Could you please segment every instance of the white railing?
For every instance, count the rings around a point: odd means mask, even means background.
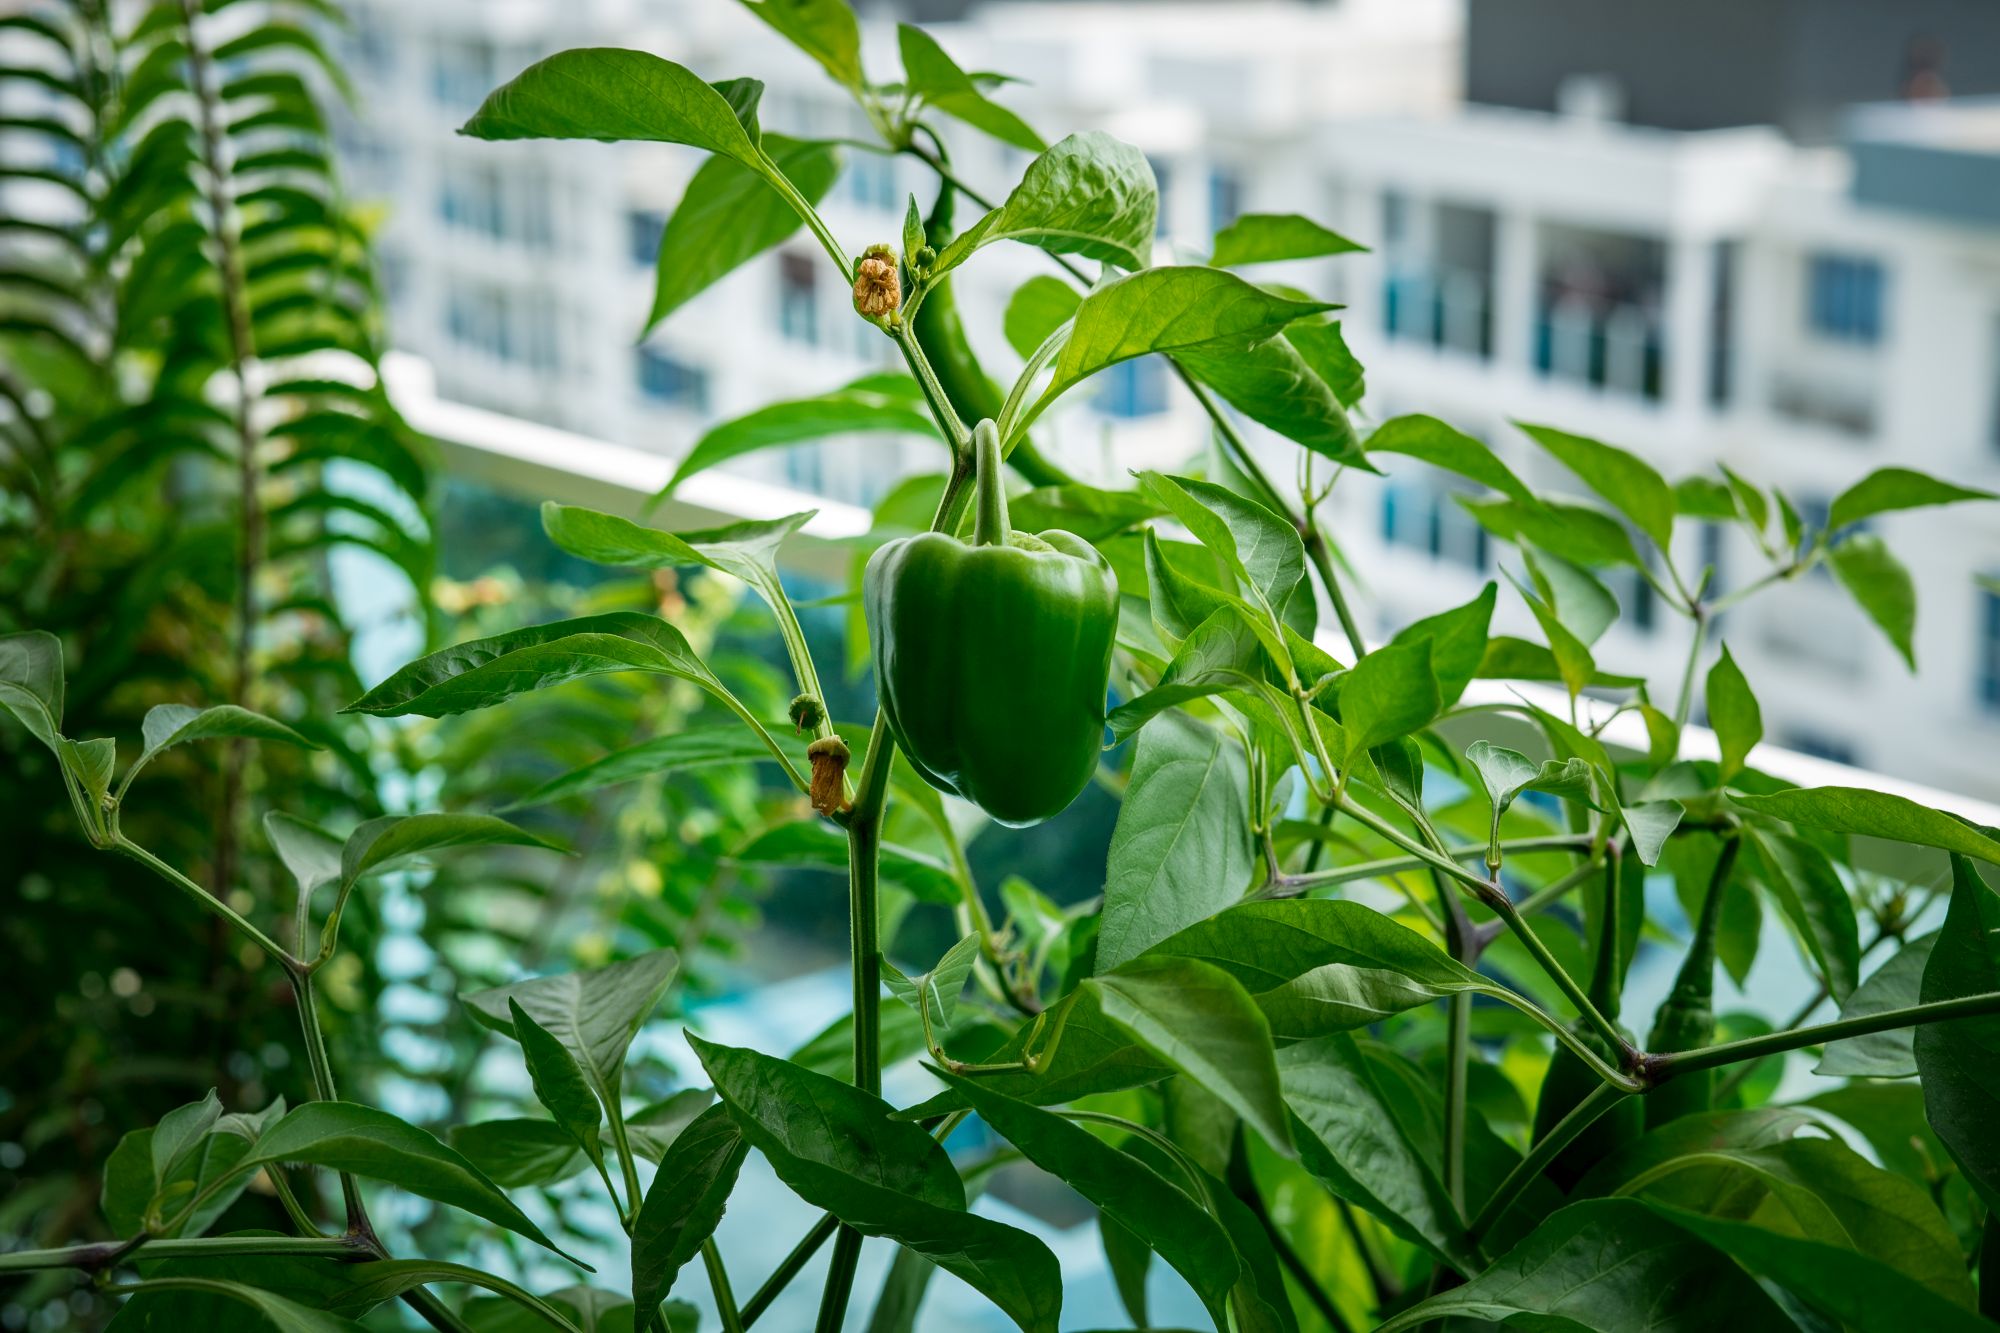
[[[438,443],[446,464],[455,474],[530,501],[553,499],[637,517],[672,473],[674,460],[645,450],[588,437],[438,398],[428,366],[418,358],[396,355],[385,366],[385,378],[396,405],[411,425]],[[822,577],[846,578],[852,551],[848,541],[866,532],[871,516],[862,508],[719,471],[697,474],[651,512],[649,520],[662,528],[683,530],[817,509],[798,541],[786,547],[786,566]],[[1774,777],[1803,786],[1857,786],[1887,792],[1988,826],[2000,826],[2000,805],[1766,744],[1752,753],[1751,764]],[[1578,720],[1616,750],[1643,754],[1650,744],[1642,718],[1602,700],[1580,699]],[[1523,700],[1567,717],[1570,700],[1559,690],[1524,682],[1474,681],[1465,702],[1488,705]],[[1682,758],[1718,759],[1720,747],[1712,730],[1690,724],[1682,734]],[[1344,659],[1346,644],[1323,630],[1324,647]]]

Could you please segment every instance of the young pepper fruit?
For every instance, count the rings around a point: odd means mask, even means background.
[[[1101,750],[1109,666],[1118,618],[1117,582],[1105,558],[1080,537],[1058,530],[1032,535],[1010,530],[997,431],[989,419],[975,427],[976,501],[972,544],[937,531],[888,543],[871,557],[864,574],[863,592],[880,702],[892,733],[916,770],[933,786],[971,800],[1002,824],[1021,828],[1063,811],[1091,779]]]

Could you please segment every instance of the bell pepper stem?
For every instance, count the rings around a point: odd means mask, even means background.
[[[1006,545],[1009,526],[1008,510],[998,433],[994,421],[987,419],[979,422],[973,430],[976,476],[976,494],[973,541],[976,546]]]

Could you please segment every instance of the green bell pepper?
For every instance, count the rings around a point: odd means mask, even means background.
[[[1101,751],[1109,665],[1118,620],[1119,594],[1109,563],[1087,541],[1060,530],[1033,535],[1009,530],[997,431],[989,419],[974,428],[977,497],[972,543],[935,532],[887,543],[872,556],[864,573],[863,592],[880,702],[892,733],[916,770],[932,785],[971,800],[999,822],[1018,827],[1040,822],[1063,810],[1092,778]]]

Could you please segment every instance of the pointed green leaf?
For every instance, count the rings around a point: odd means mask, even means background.
[[[842,0],[742,0],[747,8],[799,49],[814,59],[842,86],[858,94],[867,84],[861,60],[859,25],[853,10]]]
[[[1530,544],[1584,566],[1626,565],[1636,569],[1645,567],[1625,526],[1612,516],[1589,506],[1546,498],[1531,506],[1505,499],[1477,500],[1460,496],[1457,502],[1494,536],[1519,545]]]
[[[553,1185],[586,1169],[589,1165],[574,1136],[552,1120],[526,1119],[504,1119],[451,1127],[446,1136],[447,1143],[504,1188]]]
[[[1140,150],[1097,130],[1068,136],[1036,157],[1006,200],[953,240],[940,255],[936,271],[948,272],[981,247],[1002,240],[1013,240],[1055,253],[1080,255],[1130,270],[1144,270],[1150,261],[1158,199],[1151,163]]]
[[[1890,467],[1876,470],[1835,498],[1829,509],[1828,530],[1833,531],[1882,513],[1968,501],[2000,498],[1994,492],[1952,484],[1912,469]]]
[[[1750,827],[1743,832],[1757,855],[1762,880],[1788,918],[1813,959],[1834,1000],[1844,1003],[1857,986],[1861,954],[1857,917],[1848,891],[1825,852],[1812,844],[1770,829]]]
[[[1291,322],[1331,309],[1324,303],[1294,301],[1272,294],[1225,271],[1198,267],[1172,266],[1141,270],[1095,288],[1079,306],[1049,384],[1027,417],[1031,418],[1069,388],[1110,365],[1150,353],[1175,353],[1211,346],[1244,347],[1280,333]]]
[[[1055,1258],[1042,1243],[1026,1233],[965,1211],[964,1187],[942,1147],[918,1125],[893,1118],[890,1105],[847,1084],[757,1052],[712,1044],[690,1034],[688,1039],[743,1134],[794,1192],[866,1235],[891,1237],[977,1288],[1028,1333],[1056,1333],[1062,1286]]]
[[[45,631],[36,630],[0,636],[0,705],[15,716],[30,733],[54,751],[61,736],[64,692],[64,671],[60,640]]]
[[[1457,474],[1503,494],[1520,505],[1535,509],[1539,501],[1487,444],[1431,416],[1412,414],[1392,418],[1379,426],[1366,438],[1365,449],[1372,453],[1392,453],[1412,457]]]
[[[1155,1057],[1183,1073],[1224,1101],[1283,1156],[1296,1157],[1280,1093],[1269,1024],[1243,986],[1222,969],[1190,958],[1146,957],[1123,964],[1115,973],[1101,973],[1086,984],[1095,990],[1104,1016]]]
[[[536,1097],[593,1163],[601,1166],[603,1157],[599,1134],[604,1111],[578,1063],[564,1045],[526,1013],[517,1001],[510,997],[508,1004],[513,1033],[520,1043]]]
[[[937,439],[937,428],[915,381],[904,374],[880,373],[862,377],[843,387],[819,396],[771,404],[709,429],[685,455],[661,494],[669,495],[690,476],[735,457],[761,449],[863,431],[915,434]]]
[[[1618,1199],[1578,1202],[1556,1212],[1511,1251],[1460,1286],[1405,1309],[1378,1327],[1377,1333],[1394,1333],[1455,1317],[1555,1331],[1592,1330],[1596,1333],[1700,1333],[1719,1328],[1785,1329],[1791,1323],[1757,1284],[1721,1253],[1634,1200]]]
[[[1765,795],[1733,795],[1731,799],[1739,806],[1778,819],[1831,832],[1866,836],[1933,847],[2000,864],[2000,843],[1976,825],[1893,794],[1858,788],[1823,787],[1789,789]]]
[[[1249,885],[1255,866],[1248,827],[1245,764],[1241,748],[1218,731],[1171,713],[1147,728],[1137,743],[1129,784],[1114,827],[1108,857],[1105,899],[1096,950],[1097,970],[1108,971],[1178,931],[1236,901]]]
[[[1436,717],[1440,706],[1439,686],[1431,662],[1434,639],[1422,638],[1413,643],[1388,645],[1364,655],[1339,684],[1339,708],[1346,739],[1348,764],[1367,750],[1420,729]]]
[[[1263,506],[1213,482],[1150,472],[1140,474],[1143,486],[1209,549],[1226,560],[1269,609],[1282,607],[1302,579],[1306,559],[1298,529]]]
[[[1410,646],[1424,640],[1431,644],[1431,665],[1437,684],[1441,709],[1453,706],[1476,675],[1486,652],[1491,618],[1497,599],[1497,585],[1489,580],[1478,596],[1466,604],[1411,623],[1391,638],[1389,646]]]
[[[677,956],[672,950],[660,949],[600,968],[526,980],[461,996],[472,1016],[490,1029],[515,1037],[511,1014],[515,1002],[561,1043],[581,1068],[593,1091],[607,1108],[619,1105],[620,1079],[627,1050],[634,1035],[658,1005],[677,969]]]
[[[1841,1019],[1859,1018],[1917,1004],[1925,971],[1938,938],[1937,931],[1909,941],[1850,992],[1839,1008]],[[1828,1042],[1814,1072],[1825,1077],[1905,1078],[1917,1074],[1913,1028],[1900,1028]]]
[[[681,1269],[694,1257],[718,1226],[749,1147],[726,1106],[714,1104],[677,1137],[663,1159],[635,1219],[632,1232],[632,1288],[635,1307],[635,1328],[647,1328],[659,1301],[671,1292]]]
[[[410,663],[341,711],[383,716],[416,715],[440,717],[491,706],[514,695],[606,672],[642,671],[687,679],[733,704],[732,697],[674,627],[657,617],[635,612],[614,612],[520,629],[455,646]]]
[[[431,813],[405,816],[386,816],[365,822],[351,833],[342,848],[341,883],[349,885],[361,877],[394,869],[417,857],[452,848],[501,845],[535,847],[556,850],[550,843],[495,816],[472,814]]]
[[[1919,1027],[1913,1039],[1917,1066],[1922,1079],[1928,1121],[1976,1188],[1989,1200],[2000,1196],[2000,1016],[1991,1014]],[[1924,1004],[2000,992],[2000,901],[1971,862],[1962,856],[1953,858],[1953,889],[1947,916],[1923,973],[1920,999]]]
[[[286,725],[260,713],[233,705],[223,705],[200,709],[174,704],[161,704],[149,710],[142,725],[144,748],[131,770],[136,772],[164,750],[172,746],[200,739],[231,737],[283,741],[309,750],[322,748]]]
[[[1176,355],[1177,362],[1251,420],[1338,464],[1373,472],[1376,468],[1364,452],[1343,404],[1329,383],[1317,374],[1289,340],[1279,337],[1243,345],[1214,344],[1186,349]]]
[[[1249,264],[1313,258],[1367,250],[1361,245],[1301,215],[1249,213],[1240,216],[1216,236],[1211,264],[1218,268]]]
[[[1759,705],[1746,679],[1725,646],[1707,676],[1706,695],[1710,724],[1716,733],[1721,752],[1719,783],[1725,784],[1743,768],[1747,756],[1762,737],[1763,727]]]
[[[687,144],[755,166],[759,163],[757,146],[725,95],[682,66],[648,53],[610,48],[590,48],[562,52],[534,64],[488,96],[460,133],[477,139],[502,140],[536,138],[657,141]]]
[[[265,833],[273,849],[295,880],[300,893],[309,895],[320,886],[338,881],[341,875],[344,840],[316,825],[280,811],[269,811],[264,818]]]
[[[1015,113],[987,99],[972,78],[963,71],[927,32],[908,24],[898,24],[899,45],[907,87],[932,106],[1008,144],[1032,153],[1042,153],[1047,146],[1042,138]]]
[[[1676,508],[1673,491],[1659,473],[1636,455],[1611,445],[1549,427],[1517,423],[1521,430],[1561,462],[1598,495],[1628,517],[1664,553],[1670,545]]]
[[[1233,691],[1259,692],[1263,688],[1267,657],[1261,637],[1239,608],[1224,604],[1187,635],[1153,688],[1114,709],[1107,719],[1113,745],[1121,743],[1162,712],[1198,698]]]
[[[950,948],[932,968],[915,978],[909,978],[884,960],[884,981],[895,995],[920,1013],[927,1013],[931,1029],[940,1039],[950,1027],[965,985],[980,952],[980,937],[975,933],[966,936]]]
[[[786,240],[804,225],[803,220],[761,173],[730,157],[713,157],[698,167],[663,231],[657,259],[654,300],[644,328],[646,332],[728,274]],[[766,134],[762,145],[777,169],[809,203],[817,205],[830,190],[840,171],[840,150],[833,143],[795,140],[778,134]]]
[[[1911,574],[1878,537],[1865,533],[1851,536],[1832,548],[1829,556],[1835,575],[1857,604],[1884,633],[1914,673],[1914,638],[1916,614],[1916,592]]]

